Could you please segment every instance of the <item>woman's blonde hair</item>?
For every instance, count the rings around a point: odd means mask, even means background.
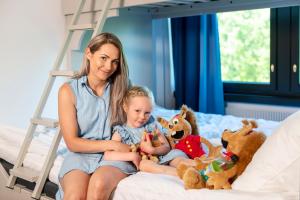
[[[111,33],[102,33],[92,38],[87,47],[86,50],[89,49],[92,54],[99,50],[103,44],[111,44],[118,48],[120,56],[119,61],[120,59],[119,65],[116,70],[109,79],[111,84],[110,97],[110,101],[111,115],[110,124],[113,125],[124,121],[125,115],[122,109],[120,109],[122,105],[122,100],[128,88],[129,83],[128,76],[128,68],[126,60],[123,52],[123,48],[121,43],[119,39],[115,35]],[[83,63],[79,73],[75,78],[79,78],[88,74],[90,70],[90,63],[86,56],[84,56]]]

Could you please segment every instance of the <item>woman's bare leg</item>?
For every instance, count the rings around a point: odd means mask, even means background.
[[[105,200],[109,199],[110,195],[111,194],[113,190],[121,180],[128,176],[128,175],[124,173],[119,169],[115,167],[109,166],[102,166],[97,169],[93,174],[90,179],[89,186],[88,185],[87,199],[90,200]]]
[[[66,200],[84,200],[86,199],[87,191],[90,177],[91,176],[86,173],[82,171],[78,170],[73,170],[64,175],[63,179],[61,180],[61,184],[64,192],[64,196],[63,199]]]

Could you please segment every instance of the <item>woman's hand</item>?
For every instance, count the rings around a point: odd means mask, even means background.
[[[141,157],[139,154],[140,153],[135,152],[131,152],[132,154],[132,159],[131,160],[136,167],[138,169],[139,169],[139,165],[141,161],[142,158]]]
[[[154,152],[154,147],[152,145],[150,138],[148,134],[144,134],[140,143],[140,147],[142,151],[149,154],[153,154]]]

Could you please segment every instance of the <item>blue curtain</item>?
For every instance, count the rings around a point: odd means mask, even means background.
[[[172,34],[173,56],[174,71],[175,83],[175,91],[176,107],[179,108],[182,104],[186,104],[194,110],[206,113],[224,114],[224,105],[223,84],[221,78],[220,54],[218,30],[217,16],[214,13],[209,15],[205,15],[189,17],[177,18],[171,19],[171,30]]]

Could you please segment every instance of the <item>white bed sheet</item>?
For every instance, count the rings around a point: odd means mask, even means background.
[[[286,193],[255,192],[251,192],[234,190],[210,190],[206,189],[196,190],[198,189],[190,190],[185,190],[182,183],[179,178],[166,175],[151,174],[143,172],[140,172],[134,175],[122,180],[119,184],[114,194],[114,200],[156,200],[160,199],[169,200],[255,200],[295,200],[295,196],[290,195]]]
[[[181,182],[178,178],[161,175],[150,175],[146,173],[139,173],[123,180],[118,187],[114,199],[138,199],[143,196],[143,199],[159,199],[171,198],[172,199],[196,199],[196,197],[203,199],[220,199],[225,193],[229,198],[237,195],[242,197],[238,199],[250,199],[255,194],[237,191],[217,191],[197,190],[185,191]],[[198,126],[200,127],[200,135],[209,139],[214,143],[220,143],[220,137],[224,129],[229,129],[236,130],[242,126],[241,122],[242,118],[238,118],[233,116],[225,116],[209,114],[196,113]],[[53,136],[55,131],[54,129],[50,129],[38,127],[34,138],[24,162],[24,166],[32,168],[36,170],[41,170],[43,161],[45,158]],[[20,146],[25,136],[25,130],[13,127],[2,125],[0,125],[0,157],[5,160],[11,163],[14,163],[17,157]],[[57,153],[58,155],[50,172],[49,176],[49,180],[57,184],[58,182],[57,176],[65,154],[67,153],[66,146],[62,139]],[[262,131],[267,135],[270,135],[280,122],[262,120],[262,119],[257,120],[258,126],[257,130]],[[170,119],[173,116],[178,113],[178,110],[169,110],[158,107],[155,107],[153,114],[155,116],[160,116],[166,119]],[[282,199],[280,195],[273,194],[276,196],[268,194],[268,198],[275,199]],[[262,197],[267,194],[260,194]],[[142,189],[137,188],[142,187]]]

